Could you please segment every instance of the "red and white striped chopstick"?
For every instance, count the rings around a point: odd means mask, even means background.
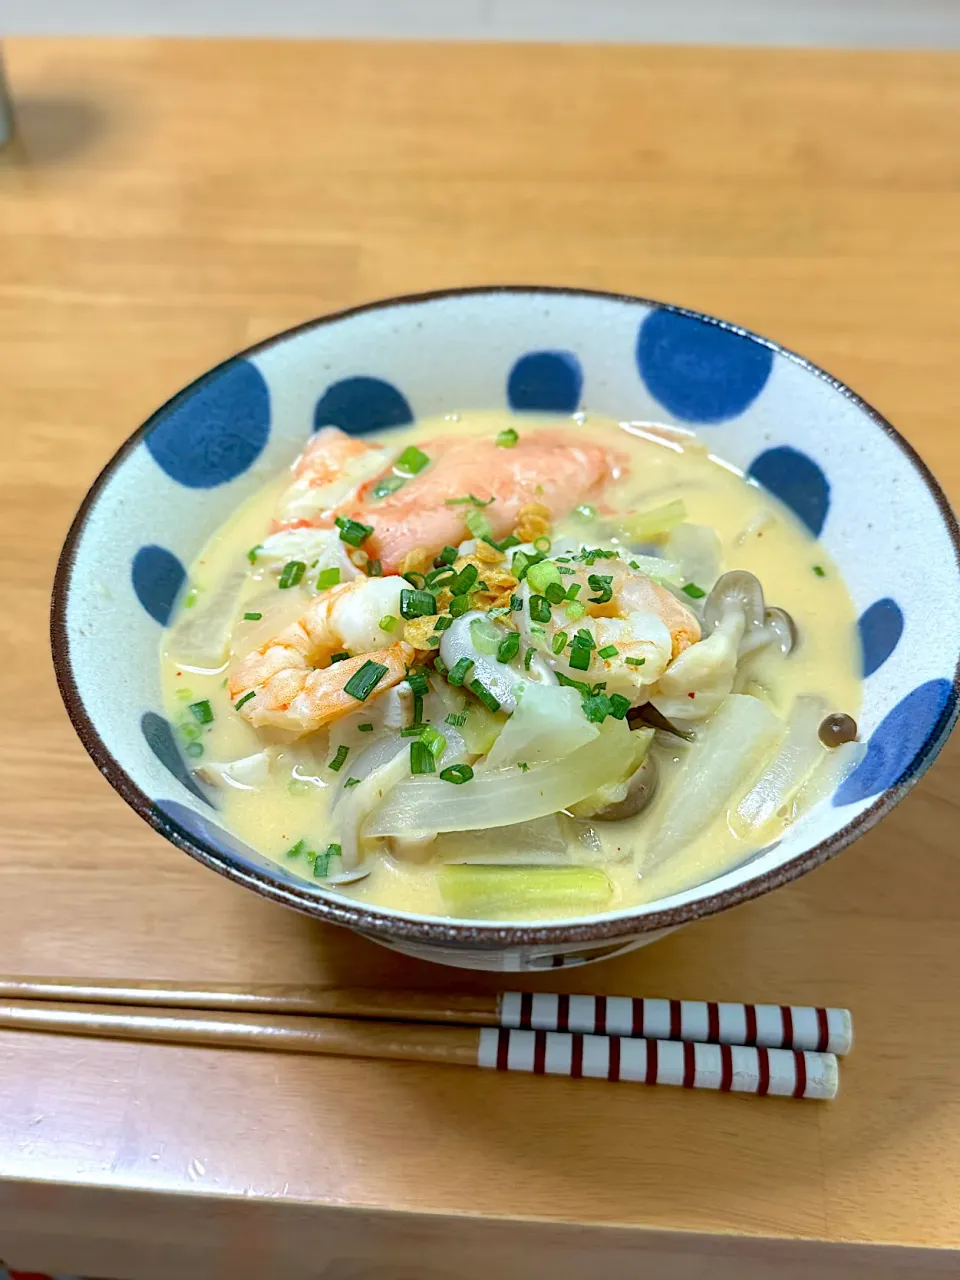
[[[634,997],[505,992],[500,996],[499,1021],[504,1029],[578,1033],[590,1036],[611,1036],[659,1041],[698,1042],[702,1045],[741,1046],[843,1055],[851,1050],[853,1037],[851,1013],[843,1009],[657,999]]]
[[[486,1028],[480,1031],[477,1065],[492,1069],[674,1086],[829,1101],[837,1095],[839,1072],[835,1054],[762,1047],[627,1038],[602,1035]]]

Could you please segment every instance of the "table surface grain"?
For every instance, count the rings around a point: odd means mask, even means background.
[[[385,295],[461,284],[541,282],[634,292],[713,312],[779,339],[849,382],[898,425],[954,498],[960,497],[960,157],[958,55],[522,46],[16,40],[6,50],[22,137],[0,157],[0,709],[0,969],[8,972],[218,980],[447,985],[451,976],[271,905],[201,868],[149,830],[98,775],[69,726],[54,684],[45,631],[51,580],[60,544],[85,489],[124,437],[173,391],[233,351],[322,312]],[[951,747],[896,812],[840,858],[789,887],[620,960],[548,980],[569,990],[849,1005],[859,1032],[835,1105],[804,1105],[387,1064],[0,1034],[0,1179],[22,1225],[41,1210],[68,1215],[67,1187],[88,1196],[78,1239],[111,1189],[154,1193],[157,1233],[206,1193],[247,1199],[247,1225],[222,1248],[247,1257],[258,1204],[524,1219],[777,1239],[960,1247],[960,1099],[958,750]],[[495,978],[467,975],[465,985],[492,989]]]

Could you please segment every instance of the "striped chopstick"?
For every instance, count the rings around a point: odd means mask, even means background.
[[[685,1043],[556,1032],[294,1015],[285,1015],[17,999],[0,1001],[0,1029],[146,1042],[422,1062],[603,1080],[809,1099],[833,1099],[838,1087],[838,1059],[832,1054],[738,1046]]]
[[[372,988],[329,988],[291,984],[209,984],[190,986],[157,980],[121,980],[70,978],[38,978],[0,975],[0,999],[94,1002],[100,1004],[314,1016],[497,1028],[778,1049],[845,1055],[852,1049],[852,1015],[844,1009],[659,999],[639,997],[506,992],[500,994]]]
[[[504,1070],[664,1085],[796,1098],[830,1100],[837,1095],[839,1080],[838,1062],[835,1054],[774,1048],[628,1038],[615,1036],[528,1030],[485,1029],[480,1032],[479,1066]]]
[[[522,1030],[573,1032],[591,1035],[785,1049],[844,1055],[852,1048],[852,1019],[849,1010],[815,1007],[674,1000],[616,996],[567,995],[506,992],[500,998],[500,1022],[503,1027]]]

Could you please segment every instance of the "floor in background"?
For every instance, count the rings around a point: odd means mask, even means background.
[[[954,0],[792,0],[788,3],[752,0],[674,0],[668,5],[659,0],[350,0],[270,0],[164,0],[43,0],[6,0],[3,17],[4,34],[130,34],[424,38],[821,46],[944,49],[960,47],[960,5]]]

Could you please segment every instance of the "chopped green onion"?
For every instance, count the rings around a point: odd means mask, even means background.
[[[400,596],[400,613],[406,619],[411,619],[422,616],[430,616],[437,613],[437,604],[435,595],[428,591],[417,589],[402,589]]]
[[[526,772],[530,769],[528,763],[524,762],[517,762],[517,766],[522,772]]]
[[[597,559],[615,559],[619,558],[619,551],[601,548],[588,549],[583,547],[577,557],[576,557],[585,563],[592,566]]]
[[[560,630],[554,636],[552,642],[552,651],[555,655],[559,655],[566,646],[568,638],[566,631]]]
[[[439,568],[433,570],[424,577],[424,587],[433,590],[449,584],[457,579],[457,572],[452,566],[444,565]]]
[[[456,663],[452,669],[448,672],[447,677],[448,683],[454,686],[462,686],[467,675],[470,670],[474,665],[473,660],[462,656]]]
[[[278,586],[282,589],[288,589],[298,584],[301,580],[306,569],[306,565],[303,561],[291,560],[285,564],[279,579]]]
[[[489,536],[484,536],[482,540],[492,546],[498,551],[502,553],[521,544],[521,540],[513,534],[509,534],[506,538],[498,541]]]
[[[396,491],[405,484],[407,477],[393,474],[385,476],[380,480],[376,484],[371,491],[371,496],[375,499],[381,499]]]
[[[193,692],[188,688],[181,688],[176,690],[175,695],[178,701],[189,703],[193,698]]]
[[[461,498],[445,499],[445,505],[465,505],[469,504],[479,508],[485,507],[493,503],[495,499],[493,495],[488,500],[481,500],[471,493]]]
[[[251,690],[243,695],[237,702],[233,704],[235,710],[239,710],[246,702],[255,697],[255,690]]]
[[[357,727],[359,732],[372,732],[375,726],[370,722],[366,722],[358,725]]]
[[[551,606],[544,596],[540,595],[531,595],[529,602],[529,614],[532,619],[537,622],[546,623],[550,621],[552,616]]]
[[[445,723],[454,727],[461,727],[466,723],[467,717],[466,711],[455,714],[448,714],[445,719]]]
[[[813,565],[813,571],[817,576],[822,578],[826,576],[825,571],[823,567],[819,565]]]
[[[439,656],[434,657],[434,670],[438,675],[445,676],[448,669]],[[436,628],[434,633],[436,635]]]
[[[520,645],[520,638],[518,632],[510,632],[502,638],[496,652],[497,662],[504,663],[511,661],[518,654]]]
[[[461,616],[470,610],[472,606],[471,597],[467,595],[453,597],[449,607],[449,611],[452,617],[456,618]]]
[[[397,626],[399,619],[394,615],[385,615],[378,621],[378,628],[388,633],[393,631]]]
[[[341,571],[339,567],[333,567],[322,570],[319,574],[316,581],[316,590],[323,591],[339,584],[341,580]]]
[[[609,695],[610,709],[610,715],[619,720],[624,719],[630,707],[630,700],[618,693]]]
[[[188,706],[188,710],[192,713],[195,719],[202,724],[210,724],[214,719],[214,714],[209,700],[204,699],[193,703]]]
[[[441,770],[439,776],[441,780],[457,785],[460,785],[469,781],[473,778],[474,774],[470,765],[466,764],[456,764],[448,767]]]
[[[332,858],[342,856],[342,849],[340,844],[330,843],[323,852],[315,855],[313,873],[316,878],[323,878],[327,876]]]
[[[257,545],[249,549],[247,553],[247,558],[251,564],[255,563],[258,558],[259,554],[263,549],[263,544],[257,544]]]
[[[204,754],[204,747],[198,742],[188,742],[184,749],[187,755],[196,759]]]
[[[561,575],[565,575],[567,576],[572,575],[577,571],[564,565],[562,565],[555,561],[558,565],[558,571]]]
[[[583,697],[582,708],[587,720],[593,723],[602,723],[610,711],[610,701],[606,694],[600,693]]]
[[[180,735],[185,741],[190,742],[197,740],[201,735],[201,729],[195,724],[187,722],[183,722],[178,724],[177,728]]]
[[[435,760],[432,751],[423,741],[418,738],[410,743],[410,766],[412,775],[422,775],[435,773]]]
[[[522,611],[523,605],[522,597],[513,593],[510,598],[510,610],[519,612]]]
[[[564,589],[558,582],[550,582],[547,586],[544,593],[547,599],[551,604],[556,605],[563,603],[568,598]]]
[[[580,629],[577,633],[574,643],[578,643],[590,649],[594,649],[596,646],[593,635],[587,629]]]
[[[559,585],[560,581],[560,575],[558,567],[551,560],[544,560],[530,564],[526,576],[532,590],[544,595],[547,586],[552,583]]]
[[[421,589],[424,587],[425,581],[424,575],[411,571],[409,571],[402,576],[416,588]]]
[[[591,692],[590,686],[586,683],[569,677],[559,671],[555,673],[560,685],[575,688],[584,695],[589,695]]]
[[[199,597],[199,589],[194,586],[189,589],[183,601],[182,607],[186,609],[192,609],[196,604]]]
[[[565,606],[565,612],[568,618],[572,621],[576,621],[580,619],[585,615],[586,609],[585,605],[577,600],[573,600]]]
[[[531,646],[527,648],[524,657],[524,669],[529,672],[536,649],[532,646]]]
[[[413,700],[413,720],[415,724],[420,725],[423,720],[423,696],[415,692]]]
[[[533,544],[535,550],[544,554],[549,553],[552,544],[550,538],[545,536],[541,536],[534,539]]]
[[[707,593],[700,587],[693,583],[687,583],[682,588],[683,592],[692,599],[702,599]]]
[[[243,615],[243,620],[248,621],[256,621],[262,619],[262,612],[245,612]]]
[[[306,842],[301,837],[291,848],[286,851],[285,856],[289,858],[293,858],[298,856],[304,851]]]
[[[492,527],[487,519],[480,511],[470,510],[465,517],[465,524],[475,539],[483,539],[492,537]]]
[[[332,665],[342,661],[348,660],[351,656],[348,651],[340,651],[332,655],[330,661]]]
[[[596,508],[588,504],[579,504],[574,509],[574,514],[586,519],[596,519],[598,514]]]
[[[373,527],[365,525],[352,519],[339,516],[335,518],[335,523],[340,530],[340,540],[349,545],[358,549],[362,544],[373,532]]]
[[[383,577],[383,572],[382,563],[380,559],[368,559],[365,568],[365,572],[368,577]]]
[[[429,692],[430,687],[425,672],[418,668],[410,668],[407,673],[406,677],[407,681],[415,695],[424,696]]]
[[[518,433],[514,428],[508,428],[499,432],[496,438],[496,444],[498,447],[511,448],[517,444],[519,438]]]
[[[603,659],[608,660],[618,655],[618,648],[614,645],[608,645],[598,650],[598,656]]]
[[[359,785],[361,779],[354,777],[352,777],[347,779],[343,786],[346,788],[350,788]]]
[[[576,600],[582,588],[582,584],[578,583],[574,583],[567,589],[566,596],[567,600]]]
[[[422,730],[421,735],[421,740],[428,746],[436,761],[441,757],[446,747],[446,739],[437,729],[430,725],[425,725]]]
[[[453,618],[448,615],[442,615],[437,618],[434,628],[434,634],[440,633],[450,628],[453,623]]]
[[[349,753],[350,748],[342,744],[337,749],[334,757],[328,765],[328,768],[335,772],[339,772],[346,760]]]
[[[458,557],[458,553],[457,549],[449,545],[445,545],[441,552],[438,559],[448,566],[452,566]]]
[[[365,701],[376,686],[387,672],[389,668],[382,664],[367,660],[347,682],[343,691],[360,701]]]
[[[411,445],[404,449],[394,464],[394,468],[409,475],[417,474],[428,465],[430,458],[415,445]]]
[[[645,658],[626,657],[624,662],[628,665],[639,667],[645,665]]]
[[[411,725],[405,727],[400,730],[400,736],[407,738],[413,737],[418,738],[422,737],[422,734],[425,727],[423,723],[415,719]]]
[[[475,649],[482,654],[489,655],[496,653],[502,634],[501,629],[492,624],[487,622],[486,618],[474,618],[470,624],[470,630],[471,640]]]
[[[510,607],[501,606],[500,606],[487,610],[487,617],[491,619],[497,619],[508,616],[511,612]]]
[[[592,656],[591,649],[575,641],[571,648],[568,660],[570,666],[575,669],[585,671],[589,668]]]
[[[511,572],[519,581],[523,580],[531,566],[539,563],[545,559],[544,555],[538,552],[531,554],[521,550],[514,553],[511,563]]]
[[[479,572],[475,564],[469,563],[458,573],[456,578],[450,585],[451,594],[458,597],[466,595],[473,588],[479,577]]]
[[[495,712],[500,709],[500,703],[490,690],[478,679],[474,679],[470,683],[469,687],[475,695],[491,712]]]
[[[608,603],[612,598],[612,575],[602,575],[592,574],[587,577],[590,589],[598,592],[597,596],[590,597],[590,603]]]

